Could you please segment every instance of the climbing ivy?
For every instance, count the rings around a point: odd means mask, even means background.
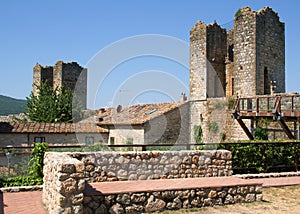
[[[35,143],[35,146],[32,151],[32,157],[29,161],[30,171],[30,175],[35,176],[42,178],[43,178],[43,170],[44,162],[43,164],[44,159],[44,155],[45,153],[48,149],[48,143],[44,142],[40,143]]]

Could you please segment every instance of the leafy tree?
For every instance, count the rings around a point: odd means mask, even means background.
[[[73,95],[72,91],[63,87],[54,89],[46,84],[48,83],[42,83],[38,88],[38,93],[36,97],[31,91],[30,97],[26,97],[27,101],[27,114],[30,120],[37,122],[72,122],[81,118],[81,111],[82,109],[80,103],[75,98],[73,102]],[[73,120],[72,113],[72,104],[74,104],[74,118]]]

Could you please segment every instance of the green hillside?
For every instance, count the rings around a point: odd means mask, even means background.
[[[15,99],[13,98],[1,95],[0,96],[0,115],[4,115],[15,114],[23,113],[25,112],[26,104],[26,100]]]

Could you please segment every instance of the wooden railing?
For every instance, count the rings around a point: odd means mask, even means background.
[[[300,94],[283,94],[279,95],[267,96],[267,95],[247,97],[240,97],[236,99],[233,110],[239,113],[251,115],[251,112],[255,113],[255,115],[267,116],[271,116],[275,111],[285,116],[295,117],[300,115]]]

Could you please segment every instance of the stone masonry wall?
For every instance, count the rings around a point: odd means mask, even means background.
[[[84,163],[85,167],[84,177],[87,181],[92,182],[114,181],[135,180],[160,179],[168,179],[179,178],[229,176],[232,175],[231,158],[231,152],[224,150],[210,151],[201,150],[203,151],[180,151],[158,152],[139,152],[117,153],[106,152],[88,153],[69,153],[70,156],[79,160]]]
[[[59,87],[64,87],[69,89],[76,93],[76,97],[81,103],[84,109],[86,108],[87,96],[87,69],[82,67],[75,62],[67,63],[61,62],[63,61],[59,61],[53,66],[42,66],[38,64],[34,67],[33,82],[33,91],[34,95],[37,95],[37,87],[43,82],[47,81],[48,85],[54,88]]]
[[[83,206],[84,208],[84,213],[146,213],[159,212],[165,210],[172,210],[194,208],[198,208],[207,206],[224,205],[239,203],[247,203],[262,200],[262,190],[261,186],[255,185],[250,185],[246,186],[220,187],[199,188],[197,189],[172,190],[149,192],[127,193],[103,195],[85,195]]]
[[[83,209],[82,203],[84,198],[83,193],[85,186],[84,174],[85,167],[83,163],[76,159],[71,157],[65,153],[50,153],[45,154],[44,164],[45,163],[43,171],[44,175],[43,197],[43,201],[49,214],[64,213],[82,213]]]
[[[190,134],[189,131],[189,123],[190,103],[186,102],[175,109],[164,114],[163,116],[157,117],[144,124],[144,131],[145,129],[144,138],[144,143],[149,144],[155,143],[182,144],[187,144],[190,142],[189,139]]]
[[[257,54],[256,45],[256,12],[251,10],[248,6],[240,10],[241,15],[235,18],[234,29],[234,90],[238,96],[247,96],[256,95],[256,58]]]
[[[209,151],[201,151],[160,152],[142,152],[120,153],[99,152],[91,153],[64,153],[46,152],[44,160],[44,170],[43,203],[45,204],[49,213],[82,213],[84,197],[83,192],[86,181],[93,182],[130,180],[163,179],[202,177],[232,176],[232,169],[231,152],[225,150]]]
[[[257,94],[270,94],[270,81],[276,81],[276,86],[275,93],[284,93],[285,91],[285,27],[284,23],[280,22],[278,14],[274,12],[271,8],[267,7],[257,12],[256,25],[257,31],[256,29],[257,55],[257,65],[256,63],[257,77],[256,82]]]
[[[207,62],[206,53],[207,49],[206,26],[203,22],[197,21],[197,22],[190,32],[190,100],[196,101],[197,100],[203,100],[207,98],[207,70],[206,72],[207,66]]]

